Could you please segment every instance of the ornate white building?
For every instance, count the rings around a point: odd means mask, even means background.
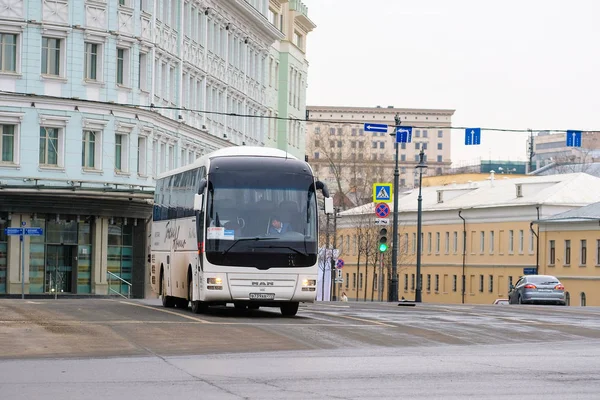
[[[47,293],[55,290],[77,294],[104,294],[108,292],[107,271],[132,282],[135,297],[145,295],[147,219],[151,216],[151,202],[156,175],[190,162],[202,154],[225,146],[240,145],[277,146],[303,157],[303,140],[295,139],[287,124],[275,124],[265,116],[295,117],[303,111],[306,73],[303,41],[294,39],[314,29],[300,1],[238,0],[41,0],[6,0],[0,3],[0,294],[20,294],[24,278],[25,293]],[[43,227],[42,237],[25,237],[25,275],[20,277],[20,237],[7,235],[4,227]],[[293,110],[283,106],[281,100],[290,98],[292,92],[298,97]],[[297,63],[303,67],[301,80],[290,69]],[[287,63],[290,53],[302,61]]]

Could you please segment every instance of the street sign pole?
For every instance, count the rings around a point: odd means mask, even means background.
[[[25,256],[24,235],[22,234],[18,236],[20,236],[21,256],[21,281],[22,295],[22,299],[26,298],[25,297],[24,294],[25,287],[24,283],[25,279],[25,264],[24,260]]]
[[[400,146],[396,137],[395,144],[395,164],[393,190],[393,226],[392,255],[391,253],[392,261],[392,274],[389,287],[388,297],[388,301],[393,302],[398,301],[397,259],[398,257],[398,197],[399,175],[398,161],[399,157],[399,148]],[[401,117],[396,113],[395,120],[395,124],[394,135],[398,135],[398,130],[401,123]]]

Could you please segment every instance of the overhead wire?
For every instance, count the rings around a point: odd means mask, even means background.
[[[193,109],[177,106],[161,106],[152,104],[148,105],[110,102],[67,97],[52,96],[0,90],[0,93],[24,97],[31,97],[58,100],[68,100],[93,104],[98,104],[114,106],[120,106],[135,109],[162,110],[170,110],[192,112],[209,115],[216,115],[246,118],[250,118],[271,119],[285,121],[308,122],[347,125],[363,125],[367,123],[374,123],[371,121],[340,121],[324,119],[300,118],[263,115],[245,114],[220,111]],[[519,133],[543,132],[556,133],[564,133],[568,129],[539,129],[525,128],[521,129],[507,128],[481,127],[476,127],[484,131]],[[417,124],[405,125],[398,126],[409,126],[415,129],[438,129],[465,130],[475,128],[476,126],[421,125]],[[575,129],[584,132],[594,132],[600,131],[600,129]],[[394,124],[385,124],[392,129],[397,126]]]

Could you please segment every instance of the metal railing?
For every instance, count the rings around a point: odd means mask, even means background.
[[[130,299],[131,297],[131,290],[132,284],[115,274],[108,271],[107,270],[108,289],[108,293],[109,295],[114,293],[115,294],[120,296],[124,298]],[[127,285],[127,295],[122,294],[120,290],[121,287],[121,283],[119,283],[119,290],[116,290],[112,288],[112,281],[115,280],[118,282],[121,282]]]

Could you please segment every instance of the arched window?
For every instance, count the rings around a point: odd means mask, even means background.
[[[586,296],[584,292],[583,291],[580,295],[580,305],[582,306],[586,306]]]
[[[565,295],[565,302],[568,307],[570,304],[570,296],[569,292],[566,292]]]

